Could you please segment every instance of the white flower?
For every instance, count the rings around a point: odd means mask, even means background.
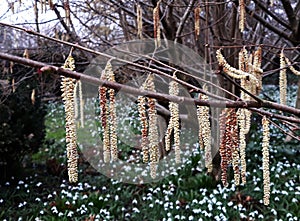
[[[132,212],[139,213],[140,213],[140,210],[138,208],[134,207],[132,210],[134,211]]]
[[[133,199],[132,204],[137,204],[137,200],[135,199]]]
[[[233,205],[233,202],[231,201],[226,204],[230,207]]]
[[[64,213],[60,212],[58,213],[58,217],[60,217],[64,215],[62,214]]]
[[[74,213],[73,211],[69,211],[67,215],[67,217],[72,217]]]
[[[188,217],[188,220],[194,220],[194,217],[192,215]]]

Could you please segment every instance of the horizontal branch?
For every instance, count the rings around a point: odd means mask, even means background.
[[[152,97],[158,100],[169,101],[188,105],[194,104],[202,106],[207,106],[221,108],[254,108],[260,108],[262,107],[279,110],[292,114],[296,115],[298,118],[300,115],[300,109],[295,108],[267,101],[260,102],[252,101],[231,101],[209,100],[205,100],[195,99],[187,97],[177,96],[161,93],[150,91],[132,87],[127,85],[123,85],[119,83],[108,81],[104,81],[94,77],[89,76],[85,74],[58,67],[41,62],[36,61],[0,52],[0,59],[8,60],[13,62],[40,69],[43,71],[48,70],[53,72],[53,73],[77,79],[87,83],[92,84],[98,86],[102,85],[117,90],[121,90],[125,93],[144,96]]]

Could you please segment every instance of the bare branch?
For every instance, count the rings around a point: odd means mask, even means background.
[[[228,108],[232,107],[243,108],[249,108],[254,107],[259,108],[263,107],[273,109],[280,110],[284,112],[296,115],[298,117],[300,117],[300,109],[293,108],[288,106],[266,101],[259,103],[255,101],[230,101],[208,100],[203,100],[195,99],[187,97],[177,96],[166,94],[135,88],[127,85],[123,85],[115,82],[108,81],[104,81],[94,77],[89,76],[85,74],[54,66],[44,63],[12,55],[5,53],[0,52],[0,58],[6,60],[13,61],[13,62],[40,69],[42,72],[47,70],[57,74],[72,78],[79,79],[87,83],[98,86],[101,85],[118,90],[122,90],[122,92],[136,95],[140,95],[154,98],[158,100],[170,101],[182,104],[193,104],[202,106],[206,106],[220,108]]]

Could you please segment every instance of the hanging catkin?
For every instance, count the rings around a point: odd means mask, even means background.
[[[243,0],[239,0],[239,28],[241,32],[243,32],[245,28],[246,13],[245,8],[245,1]]]
[[[265,115],[264,117],[263,115],[262,121],[263,135],[262,146],[263,164],[263,176],[264,194],[264,200],[263,200],[265,205],[269,205],[270,191],[270,181],[269,162],[269,143],[270,137],[269,126],[269,122]]]
[[[158,163],[159,158],[158,143],[158,137],[157,118],[156,103],[156,99],[147,97],[147,99],[149,107],[149,144],[150,164],[150,174],[153,179],[156,178],[157,165]],[[150,74],[148,78],[148,89],[151,91],[155,91],[154,78],[154,74]]]
[[[287,57],[285,57],[285,61],[288,67],[293,74],[294,72],[294,74],[299,76],[300,75],[300,71],[297,71],[292,65],[290,61]]]
[[[146,106],[146,97],[142,96],[139,96],[138,99],[138,106],[139,116],[141,124],[142,144],[141,142],[142,150],[143,162],[146,163],[148,162],[149,158],[149,148],[148,143],[149,145],[148,136],[148,124]]]
[[[287,83],[286,68],[285,57],[282,51],[281,50],[280,57],[280,67],[279,80],[280,98],[280,103],[285,105],[286,103],[287,87]]]
[[[61,87],[62,97],[64,104],[66,119],[65,128],[66,126],[66,132],[67,154],[67,163],[69,179],[70,182],[78,182],[78,171],[77,167],[78,162],[77,141],[76,128],[75,121],[74,92],[76,80],[74,79],[62,76]],[[73,70],[75,69],[74,59],[70,54],[65,62],[63,68]]]
[[[200,7],[196,7],[194,10],[194,22],[195,36],[196,40],[198,40],[200,33],[200,15],[201,9]]]
[[[205,106],[199,106],[197,107],[198,111],[197,110],[199,128],[201,131],[201,135],[199,135],[199,139],[201,138],[203,139],[203,144],[205,151],[205,165],[208,170],[208,172],[212,172],[212,162],[211,143],[211,128],[209,114],[209,107]],[[200,96],[199,94],[199,99],[206,100],[208,100],[208,96],[203,94],[201,94]],[[206,91],[207,89],[204,85],[203,89]],[[200,146],[202,141],[200,140],[199,140]]]
[[[241,171],[241,175],[242,183],[245,184],[246,182],[246,135],[245,127],[246,129],[246,118],[244,108],[240,108],[237,112],[237,115],[239,127],[239,135],[240,153]]]
[[[115,101],[115,93],[114,89],[109,89],[104,86],[99,86],[99,95],[101,115],[101,120],[103,131],[103,154],[104,162],[109,162],[110,159],[115,160],[118,158],[117,139],[116,126],[117,128],[117,121]],[[105,68],[102,72],[101,80],[115,81],[114,73],[110,61],[108,61]]]
[[[176,163],[180,163],[180,138],[179,119],[179,107],[178,103],[172,102],[170,102],[169,105],[170,115],[171,115],[169,123],[167,129],[165,137],[166,147],[166,152],[170,150],[171,143],[170,145],[170,139],[172,131],[174,131],[174,141],[175,157]],[[169,94],[172,95],[177,96],[179,93],[179,88],[178,83],[174,80],[172,80],[169,85]],[[174,73],[173,77],[176,79],[176,75]]]
[[[137,35],[139,39],[142,39],[143,37],[143,32],[142,28],[143,30],[142,25],[143,27],[142,18],[142,9],[139,3],[137,6]]]
[[[116,133],[117,125],[116,107],[115,100],[115,90],[111,88],[108,90],[109,98],[109,113],[110,137],[111,155],[113,162],[115,159],[116,161],[118,157],[117,140],[117,131]],[[115,78],[110,61],[109,60],[106,66],[107,76],[109,81],[115,82]]]
[[[160,47],[161,43],[160,34],[160,18],[159,14],[160,10],[160,1],[158,1],[156,6],[153,10],[153,17],[154,31],[154,35],[155,43],[156,47]]]

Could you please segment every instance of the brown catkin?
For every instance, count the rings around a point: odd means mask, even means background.
[[[154,32],[154,36],[156,47],[160,47],[161,43],[160,34],[160,14],[159,16],[160,8],[160,1],[158,1],[156,6],[153,10],[153,16]]]
[[[226,130],[226,109],[224,109],[221,114],[220,117],[220,122],[221,140],[219,150],[221,158],[221,180],[224,187],[228,186],[227,177],[227,173],[228,161],[226,151]]]
[[[109,122],[109,111],[107,101],[107,97],[106,97],[108,89],[104,86],[99,86],[99,90],[100,110],[100,117],[103,130],[103,159],[105,163],[109,162],[110,160],[110,149]],[[107,80],[106,71],[104,70],[103,69],[101,79],[103,80]]]
[[[196,7],[194,10],[194,22],[195,36],[196,40],[198,40],[200,33],[200,15],[201,9],[200,7]]]
[[[143,160],[144,163],[148,162],[149,158],[149,154],[148,139],[148,124],[146,108],[146,97],[142,96],[139,96],[138,99],[138,106],[139,116],[141,123],[142,145],[141,143],[142,148]]]

